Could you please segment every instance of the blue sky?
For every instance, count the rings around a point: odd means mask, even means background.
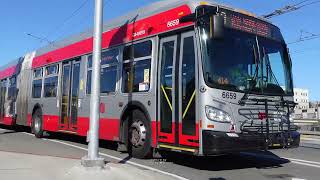
[[[65,22],[72,12],[80,6],[86,0],[56,0],[52,1],[36,0],[20,1],[22,0],[1,0],[0,13],[1,28],[0,39],[0,66],[5,64],[12,60],[46,44],[25,34],[31,33],[37,36],[46,37],[52,41],[58,40],[69,35],[84,31],[93,25],[93,18],[94,0],[90,0],[74,17]],[[313,40],[289,45],[293,62],[294,83],[295,87],[306,88],[310,89],[310,96],[311,100],[320,100],[320,80],[316,73],[320,68],[320,38]],[[320,34],[320,25],[318,17],[320,17],[320,3],[312,5],[303,8],[303,9],[271,19],[273,23],[279,26],[287,42],[292,42],[299,39],[301,30],[316,34]],[[219,0],[217,1],[236,7],[244,9],[259,15],[265,14],[289,4],[300,2],[300,0]],[[107,20],[121,15],[129,11],[145,5],[157,0],[109,0],[105,4],[104,19]]]

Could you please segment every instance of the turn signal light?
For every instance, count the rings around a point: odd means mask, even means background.
[[[212,129],[216,127],[213,125],[207,125],[207,128],[212,128]]]

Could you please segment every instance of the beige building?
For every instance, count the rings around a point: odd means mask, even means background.
[[[308,89],[294,88],[294,102],[298,104],[296,107],[296,109],[303,110],[307,110],[309,107],[309,91]]]
[[[295,108],[295,118],[298,119],[320,119],[320,104],[316,103],[310,103],[309,96],[309,91],[308,89],[294,88],[294,100],[297,105]]]

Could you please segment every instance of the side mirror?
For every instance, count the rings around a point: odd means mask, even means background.
[[[224,17],[219,15],[215,15],[211,17],[210,18],[210,37],[213,39],[223,39],[224,37]]]

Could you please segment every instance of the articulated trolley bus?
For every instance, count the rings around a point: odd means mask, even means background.
[[[293,101],[293,88],[290,56],[280,30],[269,22],[250,13],[213,2],[208,2],[185,0],[167,0],[158,2],[106,23],[103,32],[101,70],[100,139],[118,142],[119,146],[125,147],[134,157],[143,158],[147,157],[155,150],[177,151],[202,156],[216,155],[234,152],[264,149],[274,145],[278,145],[290,148],[299,146],[300,137],[291,121],[291,114],[295,105]],[[12,126],[16,125],[29,126],[36,137],[41,138],[44,132],[57,132],[86,136],[89,128],[89,105],[91,91],[92,61],[92,32],[86,32],[40,49],[28,54],[7,66],[2,68],[0,74],[1,83],[0,94],[0,123]]]

